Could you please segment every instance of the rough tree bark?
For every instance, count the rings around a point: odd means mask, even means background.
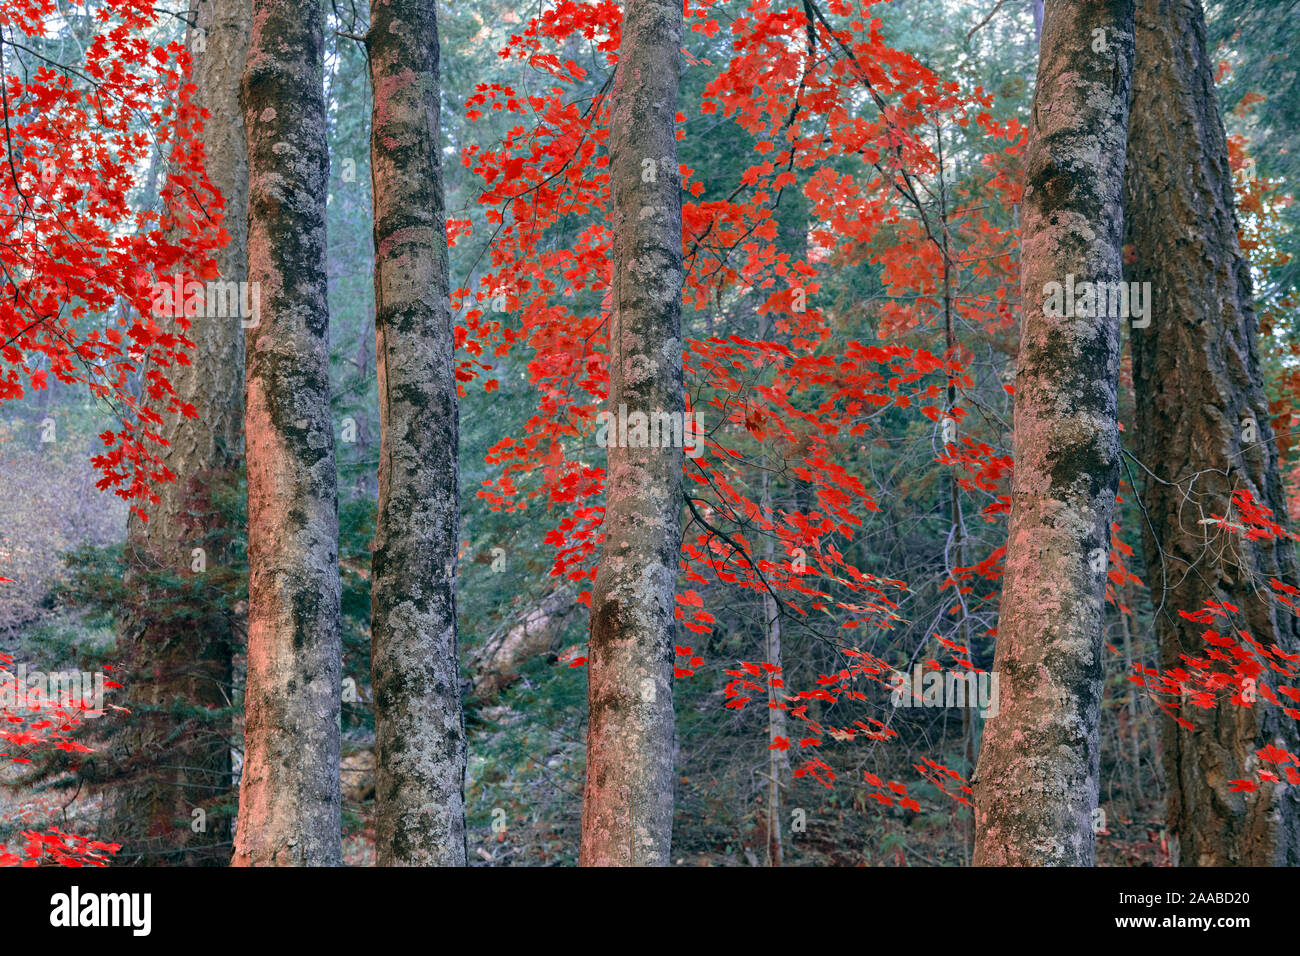
[[[465,866],[466,836],[463,789],[466,764],[466,744],[460,692],[455,590],[459,519],[457,405],[439,126],[439,55],[435,0],[373,0],[367,43],[374,100],[371,146],[374,213],[376,333],[381,425],[378,512],[372,559],[372,671],[378,768],[376,786],[376,852],[379,865]]]
[[[323,16],[319,0],[254,0],[251,42],[241,93],[248,144],[250,179],[248,275],[261,289],[261,321],[246,337],[246,431],[249,504],[249,606],[245,744],[234,865],[337,865],[341,863],[340,731],[341,689],[340,596],[335,450],[330,413],[325,213],[328,166],[323,89]]]
[[[673,690],[674,598],[679,556],[683,453],[681,447],[621,447],[609,441],[603,551],[592,593],[588,674],[589,721],[580,856],[581,865],[666,865],[669,859],[673,805]],[[678,93],[678,59],[683,27],[682,5],[674,0],[627,0],[610,112],[610,167],[613,197],[614,239],[609,409],[684,415],[680,314],[683,273],[680,182],[675,134]]]
[[[174,594],[150,594],[146,578],[153,573],[209,574],[229,557],[230,524],[213,499],[213,489],[233,483],[242,451],[243,328],[239,317],[196,316],[189,333],[196,346],[192,363],[169,372],[178,400],[194,404],[198,418],[168,420],[160,432],[169,444],[161,457],[178,481],[159,488],[159,503],[144,506],[150,518],[147,524],[134,515],[128,521],[129,576],[144,588],[136,615],[124,623],[120,645],[132,675],[127,686],[132,716],[113,750],[118,766],[104,838],[124,844],[116,860],[161,865],[226,865],[229,859],[230,819],[221,819],[217,808],[231,792],[230,723],[184,716],[196,707],[219,711],[229,708],[235,635],[232,618],[216,596],[178,606]],[[225,199],[223,223],[231,241],[215,255],[221,282],[245,280],[248,176],[243,121],[237,97],[249,42],[250,0],[205,0],[191,5],[187,44],[193,55],[194,106],[211,111],[202,133],[209,179]],[[196,573],[194,549],[202,549],[204,571]]]
[[[1102,624],[1105,565],[1120,465],[1117,418],[1120,329],[1118,318],[1059,316],[1045,306],[1046,285],[1073,274],[1090,281],[1112,283],[1121,280],[1122,187],[1133,47],[1133,0],[1085,0],[1047,5],[1027,151],[1020,266],[1023,313],[1015,397],[1012,508],[994,668],[1000,680],[999,712],[987,721],[975,779],[976,865],[1089,865],[1094,853],[1093,813],[1098,797]]]
[[[1137,48],[1126,186],[1127,239],[1134,245],[1129,278],[1153,283],[1149,327],[1133,329],[1132,344],[1136,408],[1135,451],[1145,467],[1142,494],[1145,563],[1154,605],[1162,668],[1180,667],[1182,654],[1202,654],[1205,626],[1182,618],[1178,612],[1199,610],[1208,599],[1240,607],[1252,637],[1292,654],[1300,652],[1300,623],[1267,598],[1271,576],[1292,584],[1300,582],[1294,545],[1279,541],[1251,541],[1200,521],[1212,514],[1230,515],[1233,489],[1247,489],[1284,524],[1286,511],[1260,366],[1249,272],[1240,250],[1225,135],[1214,87],[1214,64],[1207,52],[1204,13],[1198,0],[1140,0],[1137,18]],[[1265,784],[1254,794],[1231,791],[1230,780],[1254,777],[1255,751],[1271,743],[1300,751],[1296,723],[1260,698],[1250,709],[1226,702],[1211,710],[1185,704],[1179,714],[1196,728],[1182,731],[1169,715],[1164,718],[1163,746],[1169,826],[1176,841],[1175,859],[1188,865],[1300,865],[1300,797],[1295,788]]]

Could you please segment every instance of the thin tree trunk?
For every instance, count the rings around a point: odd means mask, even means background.
[[[783,841],[781,827],[781,792],[791,771],[785,750],[769,748],[766,844],[768,866],[779,867],[784,865]],[[771,593],[765,590],[763,594],[763,611],[766,633],[764,660],[780,669],[778,673],[784,678],[779,605]],[[787,735],[784,695],[779,689],[768,684],[768,744]],[[762,477],[761,509],[768,520],[773,521],[769,473],[764,471]],[[768,535],[765,546],[765,558],[770,565],[775,560],[774,538]]]
[[[1044,304],[1049,283],[1066,283],[1069,275],[1107,284],[1121,279],[1122,183],[1133,48],[1133,0],[1083,0],[1048,5],[1027,148],[1020,271],[1023,312],[1014,415],[1014,472],[1005,579],[994,666],[999,678],[999,710],[987,722],[976,775],[976,865],[1090,865],[1094,854],[1093,813],[1098,801],[1103,595],[1112,516],[1119,475],[1117,409],[1120,333],[1118,318],[1057,315]]]
[[[372,444],[372,436],[369,417],[364,407],[357,406],[352,413],[356,428],[354,462],[359,465],[353,487],[353,496],[373,501],[377,495],[377,475],[368,465]],[[366,323],[360,331],[356,350],[352,361],[360,381],[368,385],[374,358],[371,353],[376,341],[369,323]]]
[[[589,721],[580,856],[581,865],[665,865],[669,862],[673,808],[673,693],[674,597],[679,558],[683,455],[681,447],[621,447],[609,441],[603,552],[592,594],[588,678]],[[610,113],[610,165],[614,214],[614,240],[609,409],[684,415],[680,305],[683,276],[680,185],[675,134],[678,91],[678,59],[683,27],[682,5],[674,0],[627,0]]]
[[[337,865],[341,863],[340,726],[341,700],[340,594],[335,450],[330,408],[325,213],[328,166],[323,89],[323,17],[319,0],[253,0],[252,36],[241,96],[248,139],[250,176],[249,279],[261,288],[261,323],[247,331],[246,435],[249,500],[249,605],[245,744],[234,865]]]
[[[788,751],[771,748],[768,752],[768,783],[766,840],[768,866],[784,866],[784,840],[781,827],[782,792],[789,789],[792,781]],[[807,261],[808,201],[804,193],[805,178],[796,170],[796,181],[783,189],[777,214],[783,250],[789,253],[793,262]],[[784,668],[779,603],[769,591],[763,590],[762,603],[765,626],[765,661],[781,669],[779,673],[784,681],[787,677]],[[779,689],[768,685],[768,745],[778,738],[788,737],[785,694]],[[761,478],[761,509],[767,520],[775,522],[771,496],[772,473],[764,469]],[[772,312],[757,314],[758,340],[767,340],[772,333]],[[769,564],[775,561],[775,531],[766,537],[764,553]]]
[[[132,676],[127,687],[133,713],[116,747],[125,777],[114,785],[105,837],[124,844],[116,859],[158,865],[224,865],[229,861],[230,818],[220,819],[219,806],[231,791],[230,722],[183,716],[196,708],[220,711],[230,706],[235,628],[219,593],[192,604],[178,604],[174,593],[147,594],[149,574],[206,574],[230,558],[230,521],[214,503],[213,490],[234,481],[242,448],[243,331],[239,317],[197,316],[188,334],[196,344],[192,364],[173,368],[168,375],[179,400],[196,406],[198,418],[169,419],[160,432],[168,444],[162,459],[178,480],[159,489],[159,502],[146,506],[148,523],[133,515],[128,521],[129,574],[145,589],[136,617],[126,622],[120,639]],[[193,54],[194,107],[211,111],[202,133],[209,179],[226,200],[222,223],[231,240],[216,256],[221,281],[238,282],[245,280],[248,178],[243,122],[237,95],[248,47],[251,13],[248,0],[205,0],[192,5],[187,45],[194,50],[201,35],[203,50]]]
[[[1131,782],[1138,804],[1145,804],[1146,798],[1142,784],[1141,753],[1141,715],[1139,711],[1136,685],[1126,679],[1127,709],[1129,719],[1130,757],[1133,772]],[[1131,674],[1134,660],[1130,627],[1127,614],[1121,609],[1117,609],[1122,631],[1126,675]]]
[[[940,172],[939,179],[940,216],[943,260],[945,354],[951,360],[959,359],[959,351],[954,322],[954,284],[951,254],[951,237],[947,195],[947,181],[943,173],[944,154],[942,133],[936,131],[936,153]],[[965,550],[966,532],[959,484],[955,474],[949,477],[949,504],[951,556],[945,551],[945,563],[949,568],[966,566]],[[956,406],[957,400],[956,382],[949,380],[946,390],[946,404],[943,437],[944,445],[958,446]],[[966,774],[973,777],[975,753],[972,708],[967,707],[962,710],[962,728]],[[973,810],[963,816],[961,824],[965,866],[969,866],[974,854],[975,824]],[[959,586],[954,589],[961,607],[962,616],[958,634],[961,644],[969,648],[971,644],[966,606]]]
[[[435,0],[373,0],[367,41],[374,101],[371,146],[375,247],[376,347],[381,425],[378,513],[372,560],[372,661],[377,757],[376,852],[379,865],[465,866],[466,835],[463,791],[467,745],[461,706],[455,592],[458,516],[457,408],[439,125],[439,56]]]
[[[1260,366],[1249,273],[1240,251],[1225,136],[1214,86],[1214,64],[1207,52],[1203,9],[1197,0],[1140,0],[1137,24],[1138,57],[1126,187],[1128,238],[1135,247],[1130,279],[1152,283],[1150,327],[1134,329],[1132,338],[1137,454],[1148,470],[1142,491],[1144,550],[1163,670],[1181,666],[1182,654],[1203,654],[1205,626],[1182,618],[1179,611],[1198,611],[1208,599],[1241,607],[1250,635],[1293,655],[1300,651],[1300,623],[1268,598],[1269,578],[1300,584],[1294,545],[1286,541],[1250,541],[1200,522],[1211,514],[1230,515],[1232,491],[1247,489],[1285,525],[1287,515]],[[1232,779],[1253,777],[1254,752],[1270,743],[1300,751],[1297,724],[1261,699],[1248,709],[1224,701],[1209,710],[1184,703],[1178,715],[1194,724],[1193,731],[1180,730],[1168,714],[1163,718],[1164,764],[1174,861],[1199,866],[1300,864],[1300,797],[1295,788],[1265,784],[1252,794],[1231,790]]]

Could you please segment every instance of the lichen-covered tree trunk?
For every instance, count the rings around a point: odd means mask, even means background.
[[[260,324],[246,331],[246,436],[249,503],[249,605],[245,743],[234,865],[337,865],[341,863],[340,729],[341,689],[340,598],[335,450],[330,412],[325,214],[328,161],[322,79],[323,17],[319,0],[253,0],[252,35],[241,95],[248,142],[250,185],[248,251],[248,278],[260,288]]]
[[[1121,279],[1122,187],[1133,47],[1133,0],[1083,0],[1047,4],[1026,157],[1020,268],[1023,313],[1015,395],[1012,506],[994,668],[999,677],[999,712],[988,720],[975,778],[976,865],[1089,865],[1094,853],[1093,813],[1098,797],[1102,624],[1105,566],[1120,465],[1117,420],[1120,325],[1118,317],[1069,315],[1045,302],[1048,284],[1080,280],[1113,283]]]
[[[1204,13],[1198,0],[1139,0],[1137,18],[1137,48],[1126,186],[1126,234],[1134,249],[1129,279],[1151,282],[1153,306],[1147,327],[1132,330],[1137,455],[1145,467],[1142,490],[1144,551],[1163,669],[1180,667],[1182,654],[1203,654],[1205,626],[1182,618],[1209,600],[1237,605],[1253,638],[1292,654],[1300,652],[1300,628],[1295,617],[1269,600],[1269,578],[1300,584],[1294,545],[1284,541],[1248,541],[1202,519],[1232,513],[1231,492],[1247,489],[1283,523],[1286,513],[1260,365],[1248,267],[1240,252],[1226,142],[1214,86],[1214,65],[1206,48]],[[1295,788],[1265,784],[1253,794],[1232,791],[1232,779],[1253,777],[1254,752],[1270,743],[1300,751],[1296,723],[1260,698],[1248,709],[1224,700],[1211,710],[1184,703],[1178,714],[1196,728],[1182,731],[1168,715],[1162,727],[1168,815],[1178,862],[1190,865],[1300,865],[1300,797]]]
[[[673,690],[674,598],[679,556],[683,453],[681,447],[621,447],[611,427],[607,453],[603,552],[592,592],[588,676],[589,721],[580,854],[581,865],[666,865],[669,860],[673,807]],[[613,197],[614,239],[609,408],[615,412],[625,405],[628,413],[684,415],[680,317],[683,270],[680,182],[675,136],[683,10],[678,0],[627,0],[610,112],[610,171]]]
[[[374,212],[376,331],[381,428],[378,512],[372,559],[372,666],[377,754],[376,851],[379,865],[466,865],[464,786],[466,743],[461,705],[455,593],[458,515],[457,410],[439,126],[439,56],[435,0],[373,0],[367,42],[374,99],[371,146]]]
[[[220,807],[231,794],[230,719],[194,717],[196,709],[224,713],[231,703],[232,658],[235,636],[231,617],[218,592],[161,593],[148,582],[157,575],[210,575],[230,558],[229,541],[236,530],[218,506],[219,488],[232,485],[241,453],[244,332],[239,317],[198,317],[188,333],[196,345],[191,364],[168,372],[179,400],[195,405],[197,418],[169,419],[160,432],[169,444],[161,457],[177,481],[158,488],[159,502],[145,506],[149,522],[132,515],[128,523],[129,579],[142,589],[137,614],[124,623],[120,644],[129,668],[125,705],[133,712],[114,748],[115,765],[110,817],[102,836],[124,845],[116,859],[153,865],[226,865],[230,855],[230,815]],[[225,199],[223,224],[231,240],[216,256],[220,281],[245,280],[248,176],[243,121],[237,97],[249,41],[250,0],[203,0],[192,5],[187,44],[193,53],[194,106],[211,111],[202,133],[209,179]]]

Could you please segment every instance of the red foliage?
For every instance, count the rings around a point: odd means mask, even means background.
[[[143,518],[138,499],[158,500],[153,487],[176,478],[160,462],[158,450],[166,444],[157,431],[167,415],[195,416],[195,409],[178,400],[167,372],[188,362],[190,317],[154,314],[154,283],[173,283],[176,277],[214,278],[213,251],[227,238],[219,226],[224,202],[208,181],[198,137],[204,117],[192,104],[188,51],[180,40],[159,39],[159,18],[169,15],[146,0],[69,0],[97,25],[78,62],[59,63],[40,53],[49,23],[65,14],[53,0],[18,0],[7,4],[0,25],[0,108],[7,161],[0,168],[0,273],[0,403],[48,387],[50,373],[63,383],[85,383],[93,395],[112,408],[119,424],[101,435],[106,450],[93,458],[101,489],[112,488]],[[70,737],[86,708],[47,701],[0,712],[0,737],[11,751],[0,755],[21,763],[39,746],[75,752],[88,749]],[[119,847],[54,830],[24,833],[25,855],[0,854],[0,865],[103,865]],[[158,196],[141,195],[145,169],[160,170]],[[14,684],[9,658],[0,655],[0,684]]]
[[[904,582],[867,573],[844,558],[846,549],[878,506],[863,479],[843,463],[884,434],[880,419],[888,409],[910,412],[935,424],[961,422],[967,411],[948,398],[973,385],[962,351],[903,344],[903,335],[934,326],[947,307],[963,325],[995,336],[1013,329],[1015,233],[990,224],[980,209],[1019,200],[1014,165],[1024,139],[1023,127],[993,121],[990,94],[948,82],[885,41],[870,2],[833,1],[810,23],[805,4],[687,0],[684,9],[694,33],[712,39],[728,22],[732,56],[716,69],[703,52],[684,51],[690,67],[713,70],[702,98],[678,114],[680,140],[696,115],[731,118],[753,141],[754,160],[736,182],[706,182],[688,166],[654,172],[682,177],[685,307],[708,311],[729,296],[752,296],[767,333],[715,335],[682,343],[689,410],[703,421],[702,454],[685,462],[689,520],[680,556],[689,584],[721,583],[776,595],[783,612],[807,622],[833,611],[844,630],[893,625]],[[486,458],[499,472],[479,492],[495,509],[516,510],[540,503],[558,514],[546,541],[557,549],[551,574],[577,582],[593,579],[601,532],[604,471],[583,458],[607,391],[611,227],[607,159],[609,82],[562,55],[566,39],[581,33],[615,69],[621,21],[617,2],[562,0],[513,36],[501,54],[545,74],[549,85],[526,95],[503,83],[481,83],[467,104],[470,121],[494,111],[519,117],[499,144],[466,146],[462,162],[479,176],[489,247],[480,286],[456,291],[461,389],[491,372],[490,359],[524,347],[539,406],[521,435],[502,437]],[[878,341],[844,341],[817,299],[822,271],[865,264],[879,268],[890,297],[879,309]],[[949,185],[951,206],[940,224],[927,197],[942,175],[941,140],[973,125],[996,145],[985,157],[988,178],[979,197]],[[934,460],[955,470],[962,488],[990,498],[987,516],[1004,512],[1011,459],[964,435],[938,444]],[[756,462],[805,483],[815,507],[805,512],[764,512],[751,486]],[[801,261],[778,249],[776,212],[783,196],[800,187],[808,203],[808,255]],[[708,635],[714,622],[697,590],[678,595],[677,617],[685,630]],[[869,717],[848,728],[813,727],[800,746],[817,747],[825,733],[881,739],[893,733]],[[738,710],[766,688],[744,664],[726,690],[726,707]],[[812,692],[823,700],[863,696],[840,681]],[[870,655],[860,655],[843,679],[880,675]],[[693,675],[704,660],[679,648],[678,678]],[[834,772],[815,760],[795,772],[828,783]],[[467,242],[472,223],[451,221],[448,241]],[[756,542],[775,537],[775,560],[761,560]],[[949,293],[974,283],[993,292],[982,296]],[[863,115],[864,92],[875,114]]]
[[[20,680],[22,672],[13,672],[13,658],[0,653],[0,745],[6,748],[0,757],[16,763],[29,764],[36,751],[53,748],[71,754],[91,752],[89,748],[74,739],[73,732],[89,716],[102,716],[94,712],[96,701],[70,697],[50,698],[47,688]],[[102,866],[120,846],[94,841],[51,828],[45,832],[23,831],[24,856],[0,851],[0,866],[55,864],[69,866]],[[121,687],[117,682],[104,678],[103,687],[107,689]]]
[[[1145,689],[1155,702],[1183,729],[1193,731],[1196,725],[1180,715],[1180,702],[1185,699],[1198,708],[1213,709],[1226,703],[1238,707],[1275,706],[1291,719],[1300,721],[1300,654],[1287,653],[1275,643],[1263,643],[1231,622],[1243,611],[1232,604],[1208,601],[1196,612],[1178,611],[1182,618],[1210,626],[1202,635],[1205,646],[1201,652],[1180,654],[1181,666],[1164,671],[1135,664],[1129,681]],[[1241,488],[1232,494],[1233,516],[1214,516],[1206,520],[1252,541],[1297,537],[1275,521],[1271,510],[1256,501],[1250,492]],[[1276,769],[1259,768],[1256,780],[1231,780],[1232,789],[1252,793],[1264,782],[1300,784],[1300,757],[1272,744],[1256,752],[1260,761]],[[1300,587],[1271,578],[1272,599],[1278,606],[1278,613],[1300,613]]]
[[[167,377],[169,369],[189,362],[189,317],[166,318],[153,314],[153,283],[172,282],[177,274],[213,278],[212,250],[226,239],[219,226],[223,200],[206,179],[198,136],[203,118],[191,103],[192,86],[186,79],[190,55],[181,41],[151,40],[162,12],[146,0],[71,0],[99,24],[79,63],[56,63],[34,50],[57,6],[52,0],[25,0],[7,4],[0,36],[0,77],[7,162],[0,168],[0,220],[6,240],[0,247],[0,266],[5,282],[0,298],[0,401],[23,397],[28,390],[46,388],[49,373],[64,383],[82,382],[115,412],[119,426],[102,434],[106,451],[94,458],[101,486],[130,501],[156,498],[152,487],[176,479],[157,458],[164,414],[195,416],[195,409],[179,402]],[[149,166],[161,169],[160,212],[152,208],[153,196],[136,196]],[[129,380],[139,377],[143,394],[136,398]]]

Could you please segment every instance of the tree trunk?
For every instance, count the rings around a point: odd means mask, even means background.
[[[1142,717],[1138,704],[1137,688],[1132,682],[1126,680],[1127,699],[1126,704],[1129,723],[1129,743],[1132,774],[1130,785],[1134,794],[1134,807],[1145,804],[1146,798],[1142,781],[1141,754],[1141,735]],[[1122,610],[1117,609],[1117,616],[1120,620],[1126,674],[1131,674],[1134,661],[1133,645],[1128,615]]]
[[[580,855],[581,865],[666,865],[669,860],[673,807],[673,694],[674,597],[679,558],[683,455],[681,447],[620,447],[611,426],[606,479],[603,552],[592,594],[588,675],[589,722]],[[678,59],[683,27],[682,5],[674,0],[627,0],[610,113],[610,163],[614,216],[614,239],[609,410],[685,415],[680,320],[683,271],[680,183],[675,134],[678,88]]]
[[[458,527],[457,404],[439,127],[439,56],[435,0],[373,0],[367,43],[374,100],[371,146],[374,212],[376,332],[381,428],[378,512],[372,559],[372,675],[378,768],[376,790],[376,858],[379,865],[465,866],[466,834],[463,790],[466,764],[465,730],[461,706],[455,592]]]
[[[241,96],[248,139],[250,176],[249,279],[261,289],[261,323],[247,331],[246,439],[249,500],[249,606],[245,744],[234,865],[337,865],[341,863],[340,730],[341,694],[340,594],[335,450],[330,408],[325,213],[328,166],[323,89],[323,17],[319,0],[253,0],[252,38]]]
[[[1122,183],[1133,50],[1133,0],[1083,0],[1048,5],[1027,148],[1020,271],[1023,314],[1014,411],[1014,471],[1005,578],[994,666],[1000,682],[998,713],[987,720],[975,781],[977,865],[1090,865],[1094,854],[1093,812],[1098,800],[1103,595],[1112,516],[1119,475],[1117,412],[1120,333],[1118,317],[1086,318],[1047,306],[1047,287],[1077,274],[1087,281],[1114,283],[1121,279]]]
[[[768,749],[766,827],[767,862],[769,866],[779,867],[784,865],[784,851],[781,827],[781,790],[789,785],[790,767],[786,751],[779,749]],[[768,590],[764,590],[762,597],[763,617],[765,624],[765,649],[764,660],[778,668],[778,673],[784,680],[779,603]],[[769,747],[776,739],[787,737],[785,694],[769,682],[768,691],[768,724],[767,743]],[[772,508],[769,473],[765,470],[762,474],[761,508],[767,520],[775,522],[774,512]],[[770,564],[776,562],[774,532],[765,539],[765,560]]]
[[[123,624],[121,649],[130,669],[127,685],[132,715],[114,748],[121,764],[111,797],[111,817],[103,837],[124,844],[116,860],[154,865],[227,865],[232,821],[221,810],[232,788],[230,752],[232,729],[229,720],[185,716],[196,708],[222,712],[231,705],[233,621],[218,592],[192,600],[159,590],[151,595],[148,576],[206,574],[230,558],[230,522],[213,501],[213,489],[234,483],[242,448],[243,331],[239,317],[209,317],[197,316],[188,334],[196,346],[191,365],[178,365],[168,372],[178,400],[194,404],[199,417],[168,419],[160,431],[167,444],[162,461],[178,480],[159,488],[159,502],[147,505],[148,523],[133,515],[128,520],[129,576],[144,590],[136,613]],[[248,0],[204,0],[191,6],[192,25],[186,39],[193,53],[194,107],[211,111],[202,133],[209,179],[225,199],[223,224],[231,240],[216,256],[221,281],[245,280],[248,177],[243,121],[238,102],[239,82],[247,53],[251,15]]]
[[[1226,143],[1214,86],[1214,65],[1207,52],[1204,14],[1198,0],[1141,0],[1137,21],[1137,60],[1126,188],[1128,235],[1136,256],[1128,277],[1153,284],[1149,327],[1132,330],[1137,453],[1143,464],[1144,549],[1163,670],[1181,666],[1181,654],[1203,654],[1205,626],[1182,618],[1178,612],[1199,610],[1207,599],[1239,606],[1253,638],[1292,654],[1300,652],[1300,627],[1294,614],[1280,610],[1268,597],[1268,578],[1300,584],[1294,545],[1285,541],[1250,541],[1200,521],[1212,514],[1230,515],[1232,491],[1246,488],[1285,525],[1286,511],[1260,366],[1249,273],[1240,251]],[[1253,777],[1254,751],[1271,743],[1299,751],[1296,723],[1262,700],[1247,708],[1223,702],[1209,710],[1184,703],[1179,715],[1196,726],[1183,731],[1166,714],[1163,729],[1168,818],[1177,862],[1199,866],[1300,864],[1300,798],[1294,788],[1264,784],[1253,794],[1232,791],[1230,780]]]

